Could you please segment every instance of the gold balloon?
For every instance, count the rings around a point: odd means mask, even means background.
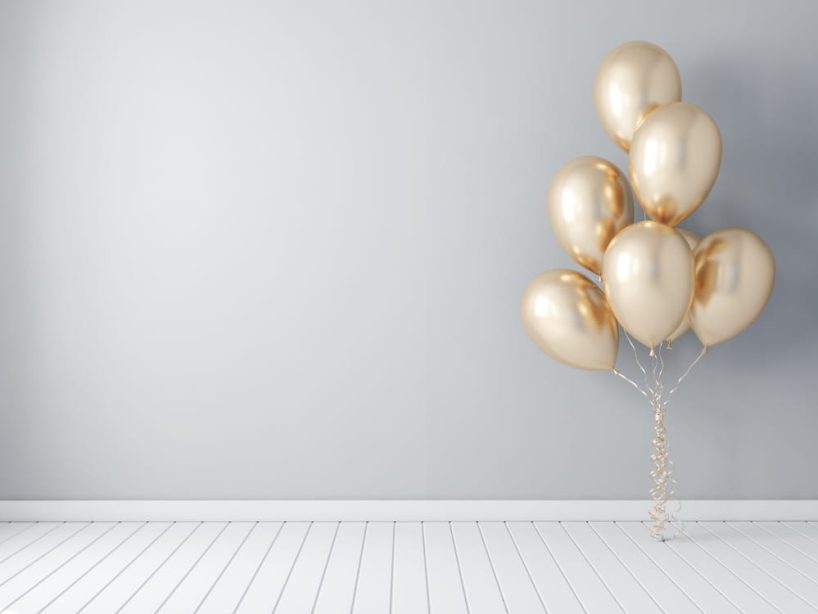
[[[608,370],[614,367],[618,348],[618,331],[616,321],[601,290],[590,280],[578,272],[566,269],[558,269],[542,273],[533,279],[524,292],[521,308],[522,320],[529,335],[544,352],[553,358],[570,366],[593,370]]]
[[[679,102],[658,109],[649,115],[635,133],[630,150],[628,171],[635,194],[643,209],[652,220],[673,226],[685,219],[704,201],[715,183],[720,167],[722,148],[719,130],[712,118],[698,107],[689,103]]]
[[[601,158],[588,156],[579,158],[565,164],[554,177],[549,188],[548,204],[550,221],[555,234],[563,247],[578,263],[596,273],[600,273],[603,254],[609,243],[618,232],[633,221],[633,201],[631,192],[623,173],[612,163]]]
[[[691,326],[702,343],[707,346],[722,342],[739,334],[753,322],[766,306],[774,284],[775,274],[775,262],[771,251],[760,237],[748,230],[737,228],[728,228],[711,233],[700,242],[695,253],[695,271],[696,279],[694,300],[690,312]]]
[[[684,334],[690,329],[689,312],[676,330],[668,336],[667,341],[669,345]],[[676,231],[679,232],[686,241],[692,252],[695,251],[697,245],[700,240],[700,237],[688,229],[676,228]]]
[[[678,327],[686,315],[693,296],[694,274],[693,256],[684,238],[671,227],[650,221],[643,221],[627,227],[614,238],[604,255],[602,275],[609,304],[614,314],[624,328],[645,345],[652,348],[665,339]]]
[[[646,116],[658,107],[681,100],[681,80],[677,66],[668,53],[658,46],[648,42],[634,41],[621,45],[608,54],[598,69],[595,81],[595,98],[597,113],[606,132],[617,145],[626,151],[630,149],[634,133]]]

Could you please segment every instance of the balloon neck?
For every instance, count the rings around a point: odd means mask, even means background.
[[[655,351],[655,347],[651,347],[650,350],[649,355],[650,357],[654,357],[656,355]]]
[[[668,339],[666,349],[671,350],[673,346],[672,345],[672,340]]]

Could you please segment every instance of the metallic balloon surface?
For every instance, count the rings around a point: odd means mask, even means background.
[[[675,331],[685,317],[693,296],[694,274],[693,256],[685,239],[671,227],[651,221],[643,221],[627,227],[614,238],[604,256],[602,275],[609,304],[614,314],[624,328],[645,345],[653,348]]]
[[[651,219],[669,225],[676,225],[690,215],[705,199],[715,183],[720,167],[722,148],[720,133],[717,126],[711,117],[697,106],[682,101],[656,109],[641,125],[634,136],[630,152],[628,171],[635,194],[642,207]]]
[[[700,240],[700,237],[688,229],[676,228],[676,231],[679,232],[686,241],[692,252],[694,252]],[[690,329],[689,312],[676,330],[668,336],[667,341],[671,343],[686,333]]]
[[[737,228],[729,228],[714,232],[702,239],[695,252],[695,268],[696,280],[694,300],[690,312],[691,326],[702,343],[709,346],[729,339],[739,334],[753,322],[763,310],[767,303],[773,288],[775,276],[775,262],[771,251],[760,237],[748,230]]]
[[[613,141],[625,151],[629,151],[635,130],[650,112],[659,107],[681,100],[681,80],[677,66],[668,53],[656,45],[647,42],[633,41],[621,45],[608,54],[598,69],[595,81],[595,102],[598,115],[605,130]]]
[[[618,347],[618,331],[616,322],[603,293],[591,280],[578,272],[566,269],[558,269],[542,273],[533,279],[524,292],[521,308],[522,320],[529,335],[546,354],[559,361],[574,367],[595,370],[611,370],[615,364]]]
[[[601,158],[588,156],[579,158],[567,163],[557,172],[549,188],[548,205],[550,221],[554,232],[562,246],[578,263],[596,273],[600,272],[603,253],[614,236],[633,221],[633,198],[625,176],[615,165]]]

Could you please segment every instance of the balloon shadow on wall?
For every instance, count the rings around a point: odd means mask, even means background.
[[[809,76],[765,66],[772,76],[766,81],[742,71],[744,67],[715,64],[685,66],[685,97],[702,106],[715,118],[721,129],[724,151],[720,176],[713,191],[695,215],[681,224],[703,235],[723,227],[740,226],[757,232],[771,248],[776,260],[776,282],[769,304],[756,322],[742,334],[726,343],[732,345],[728,361],[743,369],[768,365],[774,349],[776,363],[803,363],[804,359],[818,360],[815,317],[818,312],[818,277],[814,268],[818,258],[818,191],[815,186],[818,166],[818,125],[813,104],[818,91],[818,82]]]

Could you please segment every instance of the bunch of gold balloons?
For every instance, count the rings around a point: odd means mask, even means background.
[[[557,173],[550,186],[548,198],[549,218],[558,240],[574,260],[600,277],[604,292],[587,276],[562,268],[539,274],[526,288],[522,302],[522,318],[529,335],[546,354],[573,367],[606,370],[615,368],[618,345],[618,322],[627,332],[652,350],[664,342],[671,342],[691,328],[706,348],[738,335],[756,319],[766,305],[774,283],[775,265],[771,251],[755,233],[739,228],[721,229],[700,239],[692,232],[676,227],[697,209],[710,193],[719,172],[722,150],[720,133],[713,119],[699,107],[681,100],[681,79],[675,62],[662,48],[647,42],[628,42],[611,51],[598,69],[595,84],[596,108],[603,127],[614,142],[628,153],[628,178],[612,163],[599,157],[582,157],[567,163]],[[634,195],[649,220],[634,223]]]

